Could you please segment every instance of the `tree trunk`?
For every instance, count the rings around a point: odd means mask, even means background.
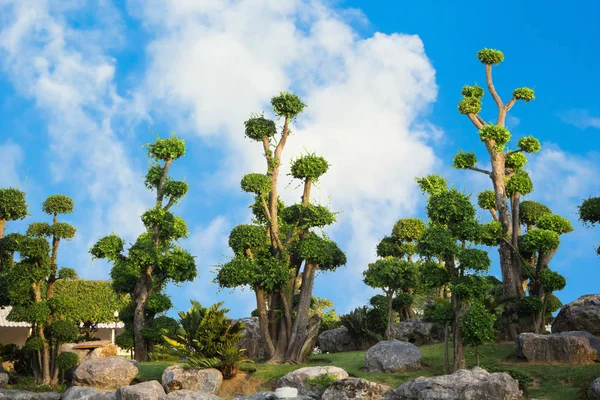
[[[144,276],[136,285],[134,296],[135,306],[133,322],[134,338],[134,348],[135,360],[139,362],[144,361],[148,361],[149,359],[146,342],[142,334],[143,329],[145,328],[146,318],[146,307],[150,291],[148,285],[146,276]]]
[[[480,347],[478,344],[476,347],[476,361],[477,367],[480,367]]]
[[[389,291],[387,294],[387,317],[388,317],[386,329],[384,335],[385,340],[389,340],[391,336],[392,321],[393,313],[392,307],[393,299],[393,291]]]
[[[460,319],[462,316],[462,312],[461,301],[458,295],[452,295],[453,318],[454,317],[452,326],[453,332],[454,361],[453,364],[453,372],[465,368],[464,349],[464,345],[460,328]]]
[[[4,237],[6,223],[6,219],[0,219],[0,239]]]
[[[302,348],[307,340],[310,305],[312,298],[312,292],[314,283],[314,279],[317,266],[309,262],[306,262],[302,276],[302,283],[299,302],[296,311],[296,318],[293,325],[290,339],[286,347],[286,361],[298,362],[302,362]]]
[[[511,197],[512,219],[512,235],[511,239],[512,249],[512,269],[513,279],[515,283],[517,298],[522,299],[525,295],[525,291],[522,284],[522,260],[519,253],[519,238],[521,233],[520,224],[520,212],[519,208],[520,202],[520,193],[516,193]]]
[[[257,308],[259,312],[259,326],[263,343],[263,347],[265,351],[265,356],[268,360],[272,358],[275,354],[275,348],[271,336],[269,332],[269,321],[267,313],[266,301],[264,289],[256,287],[255,291],[257,302]]]
[[[449,359],[449,344],[450,332],[450,328],[449,324],[445,324],[444,331],[444,363],[445,371],[446,375],[451,373]]]

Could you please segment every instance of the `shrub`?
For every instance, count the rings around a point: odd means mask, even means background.
[[[348,329],[350,335],[362,346],[368,345],[381,339],[382,328],[379,319],[380,312],[376,309],[370,309],[369,307],[363,306],[355,309],[349,313],[340,317],[342,325]]]
[[[324,391],[332,384],[339,379],[334,375],[330,375],[327,373],[316,376],[316,377],[312,378],[307,378],[306,383],[310,388],[322,392]]]
[[[73,368],[79,364],[79,359],[77,354],[72,352],[64,352],[59,354],[56,360],[56,364],[62,375],[62,380],[64,383],[64,378],[65,372]]]

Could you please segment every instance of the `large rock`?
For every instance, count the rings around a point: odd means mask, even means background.
[[[336,400],[359,399],[363,399],[376,400],[381,399],[384,394],[391,389],[390,387],[363,379],[357,378],[347,378],[335,382],[326,389],[321,398],[321,400]]]
[[[166,395],[166,394],[160,382],[153,380],[155,381],[148,381],[130,386],[123,386],[116,391],[116,400],[162,400]]]
[[[569,332],[556,333],[545,335],[530,333],[523,333],[517,336],[516,341],[516,356],[531,362],[560,362],[574,364],[587,364],[592,363],[598,360],[598,353],[600,350],[600,339],[586,332],[575,331]]]
[[[138,369],[131,363],[119,357],[109,357],[86,360],[75,369],[73,380],[73,386],[84,386],[93,387],[106,390],[115,390],[123,386],[128,386],[138,373]]]
[[[444,329],[441,325],[424,321],[420,319],[408,319],[397,323],[392,324],[391,331],[391,338],[412,343],[418,346],[426,344],[440,343],[444,341]]]
[[[244,336],[238,344],[238,347],[246,350],[246,356],[250,358],[262,358],[265,356],[258,318],[254,317],[240,319],[235,322],[241,322],[245,325]]]
[[[480,368],[476,367],[471,370],[460,370],[452,374],[427,378],[422,377],[406,382],[396,389],[387,392],[384,398],[388,400],[517,400],[522,398],[522,393],[519,389],[518,382],[506,373],[490,373]]]
[[[389,373],[404,372],[420,368],[421,353],[418,347],[410,343],[396,340],[381,341],[366,352],[365,359],[365,370],[368,372],[380,372]]]
[[[115,400],[115,393],[111,391],[107,391],[94,388],[87,387],[73,386],[63,393],[62,400]]]
[[[13,390],[0,389],[0,399],[3,400],[61,400],[61,394],[54,392],[33,392]]]
[[[337,328],[327,331],[321,333],[318,338],[318,344],[322,352],[327,353],[332,353],[352,351],[361,350],[360,346],[354,341],[347,328],[341,327],[342,328]]]
[[[306,367],[298,369],[287,374],[278,380],[276,386],[277,388],[290,387],[298,389],[298,394],[318,398],[322,395],[324,390],[317,387],[306,382],[308,378],[309,380],[325,374],[331,375],[338,379],[344,379],[349,377],[348,373],[343,369],[333,366],[317,366],[315,367]]]
[[[9,380],[9,375],[6,373],[0,373],[0,388],[2,388],[8,384]]]
[[[591,384],[586,393],[587,395],[587,399],[592,400],[600,400],[600,378],[596,378]]]
[[[118,348],[116,345],[109,343],[105,343],[105,341],[97,341],[101,346],[93,348],[76,348],[82,344],[72,343],[68,343],[60,345],[60,352],[71,352],[77,354],[79,359],[79,363],[91,359],[118,356]]]
[[[223,400],[215,395],[209,393],[195,392],[188,390],[178,390],[169,393],[166,397],[163,397],[163,400]]]
[[[216,394],[222,385],[223,379],[221,372],[213,368],[198,370],[187,370],[181,366],[177,365],[166,368],[162,376],[162,384],[166,392],[169,393],[173,391],[185,389],[190,391]]]
[[[566,332],[571,331],[586,331],[596,336],[600,336],[600,294],[583,295],[575,301],[562,307],[560,311],[552,323],[552,333]]]
[[[258,392],[248,396],[238,396],[233,398],[233,400],[280,400],[276,397],[274,392]],[[314,398],[307,396],[301,395],[297,395],[299,396],[293,399],[298,400],[314,400]]]

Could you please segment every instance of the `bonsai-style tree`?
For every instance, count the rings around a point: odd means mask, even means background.
[[[160,332],[151,329],[156,315],[169,309],[172,305],[169,298],[161,292],[168,282],[180,283],[193,280],[197,274],[194,257],[186,250],[177,245],[177,241],[187,236],[188,232],[187,225],[183,219],[171,213],[170,208],[177,204],[188,191],[188,183],[174,180],[167,175],[174,161],[185,155],[185,142],[174,135],[166,139],[157,138],[155,142],[147,145],[148,155],[155,162],[151,164],[145,179],[146,188],[157,191],[155,206],[147,210],[141,218],[147,231],[138,237],[135,243],[124,253],[125,241],[115,234],[101,238],[90,250],[94,258],[108,259],[114,263],[111,273],[114,289],[119,293],[130,294],[132,301],[132,307],[129,311],[129,316],[132,323],[131,329],[134,339],[135,357],[136,361],[148,361],[152,343],[147,337],[160,338]]]
[[[496,329],[494,325],[496,318],[494,315],[489,313],[481,302],[472,302],[469,310],[463,318],[461,328],[463,339],[466,344],[476,348],[476,361],[478,368],[480,365],[480,346],[486,343],[495,341]]]
[[[290,125],[306,106],[297,95],[285,92],[270,99],[274,112],[283,123],[279,133],[275,122],[260,115],[254,115],[245,122],[245,134],[249,139],[261,143],[266,164],[266,173],[252,173],[244,176],[241,181],[242,190],[253,194],[255,201],[251,207],[254,215],[254,223],[236,226],[230,233],[229,244],[235,254],[230,261],[220,266],[216,280],[222,288],[249,286],[255,291],[261,335],[266,355],[270,362],[303,362],[312,350],[317,338],[321,317],[318,313],[310,313],[314,280],[317,271],[331,271],[346,263],[345,254],[326,236],[315,233],[314,228],[322,228],[335,222],[335,215],[325,207],[310,202],[311,188],[328,169],[329,165],[325,159],[314,154],[307,154],[292,161],[291,176],[302,182],[303,192],[300,203],[286,207],[279,198],[278,185],[282,154],[290,134]]]
[[[600,197],[595,197],[584,200],[583,202],[579,207],[579,212],[580,220],[590,226],[600,223]],[[597,249],[597,254],[600,255],[600,245]]]
[[[0,189],[0,238],[4,237],[6,222],[20,220],[24,219],[27,215],[27,204],[25,198],[25,193],[15,188],[9,188],[5,189]]]
[[[479,205],[483,208],[489,210],[494,220],[499,221],[504,234],[499,243],[499,249],[504,295],[508,298],[521,298],[525,295],[522,285],[522,263],[518,249],[520,232],[519,206],[520,196],[530,193],[533,187],[527,172],[522,169],[528,160],[524,153],[538,153],[541,147],[539,140],[530,136],[519,139],[514,150],[509,150],[508,145],[511,139],[511,135],[504,125],[508,111],[520,100],[528,102],[535,98],[533,89],[525,87],[515,89],[510,100],[505,103],[497,92],[492,79],[492,67],[501,63],[504,59],[504,54],[498,50],[484,49],[478,52],[477,56],[481,63],[485,65],[487,88],[498,109],[496,121],[487,123],[480,115],[482,104],[481,100],[484,95],[484,89],[476,85],[463,87],[462,92],[463,99],[459,102],[458,109],[460,113],[466,115],[478,130],[480,139],[484,144],[489,156],[490,170],[477,166],[478,159],[474,153],[460,151],[454,158],[454,167],[461,169],[469,169],[489,176],[492,182],[493,190],[484,192],[479,196]]]

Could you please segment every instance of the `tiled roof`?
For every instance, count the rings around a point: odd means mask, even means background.
[[[13,307],[7,307],[5,308],[0,308],[0,327],[30,327],[31,324],[24,322],[17,322],[7,321],[7,317]],[[98,323],[97,327],[101,329],[110,329],[114,328],[115,324],[113,323]],[[124,328],[123,322],[117,322],[117,328],[120,329]]]

